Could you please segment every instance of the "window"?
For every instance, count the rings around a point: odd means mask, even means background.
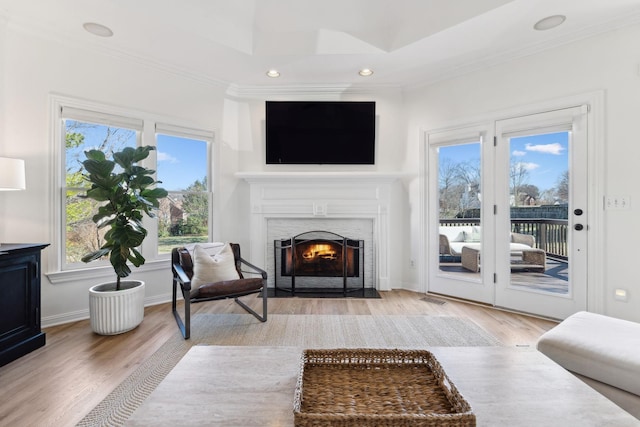
[[[87,183],[82,179],[83,167],[82,162],[85,158],[84,151],[91,149],[98,149],[106,152],[109,159],[113,152],[119,151],[127,146],[132,147],[139,145],[142,127],[142,121],[97,114],[72,108],[62,108],[62,115],[64,134],[65,159],[64,206],[65,230],[64,235],[64,264],[70,267],[75,266],[80,268],[83,264],[81,260],[82,256],[101,247],[103,243],[104,230],[98,230],[92,219],[101,203],[88,199],[80,197],[87,189]]]
[[[97,249],[103,244],[103,232],[96,227],[91,218],[101,203],[80,197],[86,190],[88,184],[82,179],[84,152],[90,149],[101,149],[110,157],[112,153],[127,147],[153,145],[157,148],[146,161],[145,166],[157,171],[157,179],[163,182],[161,186],[169,191],[169,197],[162,200],[157,219],[145,218],[145,226],[149,233],[141,250],[148,264],[155,259],[166,259],[172,247],[188,243],[209,241],[212,216],[210,165],[213,133],[160,123],[142,113],[133,113],[98,105],[56,97],[53,102],[54,112],[57,116],[55,128],[55,151],[61,171],[55,184],[57,189],[54,235],[54,241],[58,247],[58,271],[71,271],[109,265],[107,260],[94,262],[89,265],[82,262],[81,258],[87,253]]]
[[[209,145],[205,134],[200,134],[170,126],[159,124],[156,127],[157,158],[158,164],[157,170],[158,178],[162,183],[162,187],[169,191],[169,196],[161,201],[161,206],[158,216],[159,220],[158,235],[158,254],[170,253],[172,247],[193,243],[209,241],[210,205],[210,181],[208,171]]]

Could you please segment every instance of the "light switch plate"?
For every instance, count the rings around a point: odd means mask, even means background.
[[[609,195],[611,196],[605,196],[604,204],[605,210],[626,210],[630,209],[630,196]]]

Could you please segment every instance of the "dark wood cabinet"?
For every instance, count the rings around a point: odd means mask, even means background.
[[[41,330],[41,250],[49,244],[0,244],[0,367],[36,349],[45,345],[45,335]]]

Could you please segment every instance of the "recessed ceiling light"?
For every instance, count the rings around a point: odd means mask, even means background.
[[[274,78],[276,78],[280,76],[280,72],[274,69],[270,69],[272,70],[267,71],[266,75],[269,77]]]
[[[83,24],[83,28],[87,31],[95,35],[102,37],[109,37],[113,36],[113,31],[109,28],[103,25],[96,23],[89,22]]]
[[[534,25],[534,29],[541,31],[551,29],[556,27],[562,24],[566,20],[566,16],[562,15],[553,15],[542,19],[535,24]]]
[[[371,76],[373,74],[373,70],[366,68],[365,69],[361,69],[359,72],[359,75],[365,77]]]

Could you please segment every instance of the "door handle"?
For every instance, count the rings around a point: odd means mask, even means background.
[[[575,224],[574,227],[575,230],[579,231],[584,229],[584,226],[581,224]]]
[[[574,210],[574,214],[577,216],[581,216],[583,214],[583,210],[578,208]]]

